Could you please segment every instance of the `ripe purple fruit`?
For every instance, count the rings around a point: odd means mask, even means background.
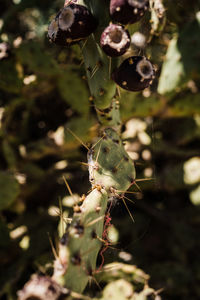
[[[50,24],[48,30],[48,36],[51,41],[59,45],[68,45],[76,43],[83,39],[87,37],[96,29],[97,25],[97,21],[88,9],[84,6],[72,3],[72,4],[67,5],[62,9],[60,11],[55,18]]]
[[[131,24],[139,21],[143,16],[149,5],[149,0],[111,0],[110,3],[110,14],[113,20],[114,20],[122,24],[126,24],[130,23]]]
[[[129,91],[139,91],[144,89],[148,87],[151,83],[155,76],[155,71],[153,66],[149,60],[145,57],[141,56],[133,56],[129,58],[123,61],[123,62],[112,74],[112,78],[120,87]]]
[[[100,43],[101,46],[103,50],[107,55],[111,57],[115,57],[123,55],[129,47],[130,45],[130,36],[128,31],[124,29],[121,25],[111,24],[107,27],[106,27],[101,36]]]

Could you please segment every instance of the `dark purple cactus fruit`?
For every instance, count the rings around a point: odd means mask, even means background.
[[[87,38],[92,32],[94,32],[97,26],[97,21],[88,9],[84,6],[72,3],[72,4],[67,5],[59,12],[55,18],[50,24],[48,30],[48,36],[51,41],[57,44],[62,46],[69,45],[76,43],[83,39]]]
[[[149,5],[149,0],[110,0],[110,14],[112,19],[122,24],[131,24],[139,21],[143,16]]]
[[[106,27],[101,36],[100,43],[101,46],[103,50],[107,55],[111,57],[115,57],[123,55],[129,47],[130,45],[130,36],[128,31],[124,29],[121,25],[111,24],[107,27]]]
[[[153,66],[149,60],[145,57],[141,56],[133,56],[129,58],[123,61],[123,62],[112,74],[112,79],[122,88],[129,91],[139,91],[144,89],[150,86],[151,83],[155,76],[155,71]]]

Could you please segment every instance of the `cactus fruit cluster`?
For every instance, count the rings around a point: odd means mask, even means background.
[[[99,30],[96,25],[101,22],[98,18],[98,15],[93,16],[90,10],[86,7],[77,3],[77,1],[69,1],[69,3],[64,6],[52,21],[48,29],[48,36],[51,41],[59,45],[65,46],[76,43],[88,38],[93,32],[95,36],[95,43],[100,46],[105,54],[110,57],[118,57],[123,55],[129,48],[131,41],[129,33],[122,25],[132,24],[139,21],[144,15],[149,6],[149,0],[110,0],[109,11],[111,19],[118,24],[111,23],[102,30],[102,23]],[[141,68],[137,64],[141,65],[141,61],[143,57],[133,57],[130,64],[125,63],[117,69],[118,76],[117,77],[115,69],[112,78],[120,87],[130,91],[138,91],[148,87],[153,78],[154,72],[153,67],[150,61],[146,60],[145,68],[146,72],[140,72]],[[95,61],[95,65],[90,65],[86,67],[90,73],[90,77],[94,75],[94,70],[102,68],[104,64],[108,65],[108,63],[100,50],[94,50],[94,52],[99,51],[98,56]],[[126,78],[131,76],[138,79],[134,83],[134,87],[130,84],[121,84],[126,81]],[[104,95],[104,88],[103,85],[98,90],[100,97]],[[123,79],[119,82],[118,77]],[[139,84],[141,80],[144,84]],[[102,10],[102,6],[98,8]],[[87,44],[85,49],[88,49]],[[90,6],[93,5],[91,1]],[[101,35],[99,39],[99,32]],[[147,71],[148,68],[149,74]]]
[[[66,1],[64,6],[52,21],[48,29],[48,38],[57,45],[67,46],[77,43],[81,46],[91,95],[102,129],[101,138],[88,152],[89,179],[91,184],[91,190],[86,197],[82,197],[75,207],[72,222],[67,226],[66,231],[60,240],[58,255],[55,259],[53,277],[48,279],[34,278],[19,293],[19,300],[36,299],[46,299],[47,290],[55,290],[54,296],[50,295],[49,299],[55,300],[71,291],[82,294],[91,276],[96,273],[96,262],[99,251],[105,245],[104,235],[104,225],[108,203],[114,199],[121,199],[128,188],[135,183],[135,168],[133,162],[125,150],[120,135],[120,128],[121,122],[119,112],[119,103],[116,84],[128,91],[138,91],[142,90],[150,85],[155,75],[154,67],[146,57],[140,56],[132,56],[126,59],[121,63],[122,56],[129,48],[131,40],[128,31],[122,24],[130,24],[140,20],[148,7],[148,1],[118,0],[105,1],[99,0],[87,0],[83,1]],[[41,289],[40,297],[34,291],[34,282],[38,280],[38,285],[45,283]],[[109,23],[113,19],[117,24]],[[110,57],[118,57],[112,60]]]

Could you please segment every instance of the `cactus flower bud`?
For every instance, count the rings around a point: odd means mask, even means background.
[[[153,66],[149,60],[145,57],[141,56],[133,56],[129,58],[123,61],[123,62],[112,74],[112,78],[120,87],[129,91],[139,91],[144,89],[148,87],[151,83],[155,76],[155,71]]]
[[[103,50],[108,56],[115,57],[123,55],[129,47],[130,45],[130,36],[128,31],[124,29],[121,25],[111,24],[107,27],[106,27],[101,36],[100,43],[101,46]]]
[[[122,24],[126,24],[130,23],[131,24],[139,21],[143,16],[149,5],[149,0],[111,0],[110,3],[110,14],[113,20],[114,20]]]

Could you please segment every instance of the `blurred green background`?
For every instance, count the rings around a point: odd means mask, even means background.
[[[84,65],[79,47],[63,48],[50,44],[46,36],[49,21],[62,5],[62,1],[32,0],[1,0],[0,11],[0,207],[0,262],[1,266],[0,285],[0,299],[15,299],[16,291],[22,287],[32,273],[39,271],[45,272],[53,258],[49,237],[54,241],[58,240],[58,227],[60,220],[59,203],[62,202],[66,217],[71,215],[71,200],[63,180],[63,175],[67,179],[74,194],[86,193],[90,188],[87,168],[80,163],[86,161],[87,150],[67,131],[68,127],[88,145],[92,143],[98,135],[98,124],[85,77]],[[164,288],[162,299],[200,299],[200,293],[200,230],[200,53],[200,2],[195,0],[165,0],[164,4],[166,9],[166,21],[160,20],[161,26],[157,26],[154,18],[154,34],[145,52],[157,68],[157,75],[152,87],[140,93],[121,92],[121,113],[124,126],[122,135],[128,152],[136,163],[137,179],[147,179],[139,182],[142,194],[134,186],[131,190],[137,194],[126,194],[133,203],[126,201],[135,220],[133,223],[122,201],[114,204],[111,212],[112,222],[120,235],[114,249],[108,249],[105,255],[106,262],[125,261],[138,266],[150,275],[150,284],[156,289]],[[132,31],[139,30],[148,36],[151,28],[149,20],[154,17],[149,12],[142,23],[133,27]],[[141,54],[139,50],[134,49],[136,54]],[[131,255],[123,256],[124,251]]]

